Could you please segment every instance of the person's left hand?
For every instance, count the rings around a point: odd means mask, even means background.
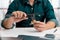
[[[35,29],[40,32],[48,29],[47,24],[43,22],[37,21],[35,21],[34,24],[33,24]]]

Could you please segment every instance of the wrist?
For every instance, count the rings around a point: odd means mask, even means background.
[[[46,24],[47,29],[51,29],[55,27],[49,24]]]
[[[4,22],[3,21],[4,28],[8,29],[12,28],[12,27],[14,23],[13,19],[11,18],[6,18]]]

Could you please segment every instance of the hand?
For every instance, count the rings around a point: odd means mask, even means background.
[[[9,23],[12,24],[15,22],[19,22],[23,20],[26,20],[27,19],[26,15],[27,17],[26,13],[25,13],[21,11],[16,11],[12,13],[13,17],[12,15],[8,20]]]
[[[48,29],[47,24],[43,23],[45,22],[35,21],[34,24],[33,24],[35,29],[40,32]]]
[[[25,13],[21,11],[16,11],[11,14],[14,15],[9,18],[5,20],[4,21],[3,25],[7,28],[11,28],[13,23],[15,22],[19,22],[23,20],[26,20],[27,19],[26,15],[27,17],[26,13]]]
[[[16,11],[11,14],[14,15],[14,19],[13,17],[14,21],[15,22],[19,22],[23,20],[26,20],[27,18],[27,14],[21,11]]]

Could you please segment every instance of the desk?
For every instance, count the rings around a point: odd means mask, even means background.
[[[42,36],[41,34],[43,33],[37,31],[33,28],[15,28],[13,29],[8,30],[2,29],[0,32],[1,35],[0,36],[3,37],[17,37],[19,35],[28,35],[37,36],[41,35]]]
[[[56,35],[56,37],[59,37],[60,38],[60,29],[59,28],[50,29],[42,32],[38,32],[38,31],[36,31],[34,28],[14,28],[15,29],[5,30],[5,29],[0,30],[0,35],[1,37],[17,37],[18,35],[30,35],[30,36],[39,36],[39,37],[44,37],[46,34],[53,34]],[[54,31],[55,29],[58,29],[58,31],[55,34]],[[57,36],[58,35],[58,36]]]

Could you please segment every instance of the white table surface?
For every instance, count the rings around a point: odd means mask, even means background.
[[[17,37],[19,35],[27,35],[34,36],[38,36],[41,37],[39,36],[43,37],[47,34],[55,34],[56,36],[56,34],[60,35],[60,29],[58,28],[50,29],[45,31],[41,32],[36,31],[34,28],[13,28],[15,29],[6,30],[4,29],[0,30],[0,36],[3,37]],[[58,29],[58,31],[54,33],[54,31],[57,29]]]

